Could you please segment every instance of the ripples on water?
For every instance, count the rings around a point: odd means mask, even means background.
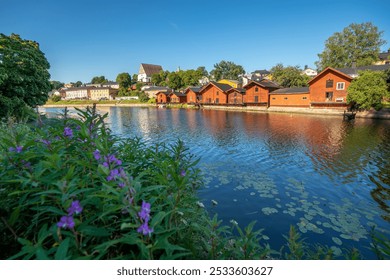
[[[367,259],[375,257],[367,248],[370,242],[369,235],[370,228],[374,227],[390,237],[390,121],[356,119],[350,122],[343,121],[341,117],[233,112],[206,110],[192,110],[141,108],[114,108],[98,108],[102,113],[109,112],[110,127],[114,133],[123,137],[141,137],[147,144],[162,143],[173,143],[179,138],[183,140],[193,153],[201,158],[200,167],[204,174],[206,187],[198,193],[211,214],[216,213],[227,223],[233,218],[243,226],[254,220],[258,220],[258,227],[264,227],[266,237],[274,248],[282,246],[285,242],[281,234],[287,234],[290,224],[295,225],[309,242],[327,245],[337,251],[339,247],[358,248]],[[212,206],[211,200],[218,200],[218,206]],[[58,112],[58,109],[47,109],[48,112]]]

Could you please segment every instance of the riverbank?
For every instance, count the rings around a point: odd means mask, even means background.
[[[344,112],[343,110],[335,109],[322,109],[304,108],[282,107],[273,107],[265,108],[267,107],[245,106],[240,107],[236,106],[218,106],[209,105],[201,107],[202,109],[209,110],[226,110],[231,111],[254,112],[273,113],[271,112],[284,113],[304,114],[325,115],[334,115],[343,116]],[[356,115],[357,118],[377,119],[385,119],[390,120],[390,108],[385,108],[379,111],[372,109],[368,111],[357,112]],[[144,103],[97,103],[95,107],[156,107],[156,104]],[[88,106],[92,106],[92,104],[74,104],[71,103],[67,104],[47,104],[40,107],[47,108],[59,108],[70,107],[85,108]],[[186,109],[195,109],[195,106],[187,106]],[[180,107],[174,107],[179,109]]]

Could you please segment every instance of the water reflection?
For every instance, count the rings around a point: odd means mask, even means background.
[[[374,226],[385,234],[390,234],[390,121],[368,120],[357,119],[351,122],[344,122],[341,117],[232,112],[205,110],[191,110],[143,108],[114,108],[107,109],[111,112],[108,121],[113,132],[124,137],[142,137],[147,144],[160,142],[171,143],[180,137],[194,154],[201,157],[201,167],[205,176],[206,188],[199,193],[206,205],[211,205],[212,198],[218,201],[218,207],[210,208],[210,212],[216,212],[226,223],[233,218],[243,225],[253,220],[259,220],[258,225],[267,229],[268,236],[272,236],[271,244],[282,245],[284,241],[281,235],[287,232],[290,224],[295,224],[309,241],[326,244],[330,246],[353,246],[363,250],[366,256],[372,256],[367,249],[370,241],[368,235],[370,228]]]

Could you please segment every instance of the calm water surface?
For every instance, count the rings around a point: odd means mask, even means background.
[[[140,137],[150,144],[161,142],[173,143],[179,138],[183,140],[193,153],[201,158],[200,167],[204,174],[206,187],[199,192],[200,199],[206,206],[212,216],[216,212],[226,225],[233,219],[243,226],[256,219],[258,228],[265,228],[264,236],[273,248],[279,248],[286,243],[282,235],[288,233],[290,225],[294,225],[308,242],[327,245],[337,251],[341,248],[358,248],[366,259],[375,258],[374,254],[367,248],[371,240],[369,234],[372,226],[390,238],[390,121],[357,119],[349,122],[343,121],[341,117],[235,112],[204,110],[194,110],[143,108],[113,108],[99,108],[102,113],[109,112],[110,127],[115,134],[126,137]],[[47,113],[60,111],[57,109],[46,109]],[[213,206],[211,200],[217,201],[219,205]]]

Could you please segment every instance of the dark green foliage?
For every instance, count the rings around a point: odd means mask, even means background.
[[[51,101],[55,102],[59,102],[61,100],[61,96],[57,95],[53,95],[52,97],[51,95],[51,99],[50,97]]]
[[[284,67],[283,64],[277,64],[277,65],[273,67],[270,71],[272,75],[272,80],[278,83],[280,86],[288,88],[291,87],[303,87],[308,86],[308,82],[310,79],[310,77],[302,74],[302,70],[297,66],[290,66]]]
[[[384,98],[390,98],[390,94],[387,88],[386,79],[386,75],[382,72],[366,71],[362,71],[357,78],[353,80],[347,90],[348,91],[347,100],[349,103],[354,102],[358,108],[369,110],[373,107],[378,110],[382,108],[382,102]]]
[[[63,83],[59,81],[50,81],[52,89],[57,90],[63,87],[64,87],[64,83]]]
[[[108,81],[105,77],[104,75],[100,76],[96,76],[92,78],[91,83],[92,84],[102,84],[108,82]]]
[[[230,61],[226,61],[222,60],[222,61],[214,65],[214,69],[210,72],[210,75],[213,76],[216,81],[223,79],[229,79],[238,80],[240,75],[245,73],[245,72],[244,68],[240,65],[238,65]]]
[[[341,32],[337,32],[327,39],[325,43],[325,50],[320,54],[318,54],[319,60],[315,63],[320,71],[328,67],[339,68],[352,67],[354,62],[358,66],[362,66],[369,65],[378,60],[378,56],[380,52],[380,47],[387,42],[382,39],[383,31],[379,31],[377,27],[370,22],[360,24],[352,23]]]
[[[0,108],[2,108],[0,112],[0,118],[15,117],[18,119],[24,118],[29,108],[45,104],[48,98],[48,93],[52,88],[49,81],[50,75],[48,71],[50,66],[44,55],[41,51],[37,42],[22,39],[19,35],[13,34],[9,36],[0,33]]]
[[[116,81],[119,85],[120,90],[122,89],[126,90],[130,87],[132,82],[130,74],[125,72],[117,75]]]

